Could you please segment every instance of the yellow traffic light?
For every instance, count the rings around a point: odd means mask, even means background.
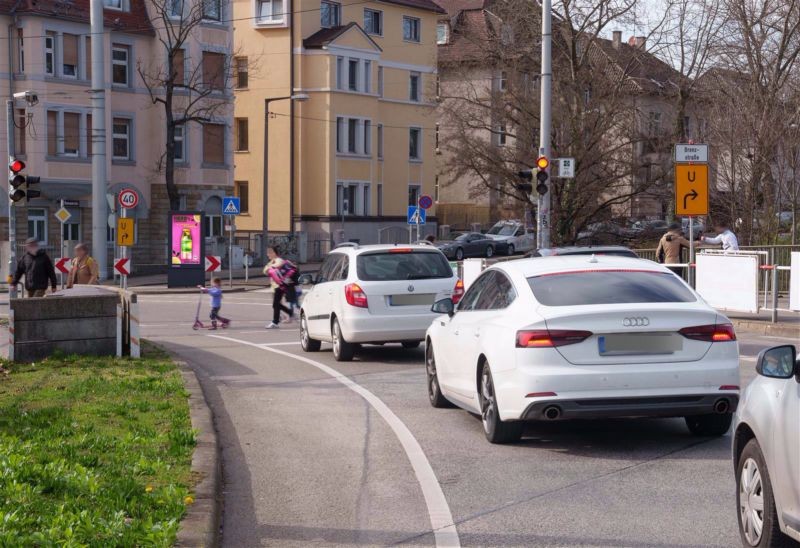
[[[546,156],[541,156],[537,158],[536,163],[538,169],[542,170],[546,170],[549,166],[549,160]]]

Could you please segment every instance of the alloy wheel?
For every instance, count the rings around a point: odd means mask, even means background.
[[[336,355],[340,354],[340,338],[341,340],[340,328],[337,321],[335,321],[333,327],[332,339],[333,349],[334,354]]]
[[[482,374],[481,387],[481,415],[484,428],[486,432],[490,432],[495,418],[496,409],[495,404],[495,397],[491,375],[487,366],[485,367]]]
[[[739,495],[740,517],[745,538],[751,546],[757,546],[761,539],[764,522],[764,495],[761,474],[756,461],[752,458],[748,458],[742,468],[739,485]]]
[[[428,390],[429,398],[433,401],[439,392],[438,378],[436,372],[435,356],[429,346],[426,350],[426,365],[428,381]]]
[[[310,345],[308,330],[307,325],[307,321],[304,313],[301,317],[301,323],[300,327],[301,331],[301,341],[303,348],[308,348]]]

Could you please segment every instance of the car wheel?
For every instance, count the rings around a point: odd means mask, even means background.
[[[490,258],[492,257],[494,252],[494,248],[490,245],[486,247],[485,256],[486,258]]]
[[[519,440],[522,434],[522,423],[518,421],[509,422],[505,422],[500,419],[497,401],[490,368],[488,363],[484,363],[481,374],[479,398],[481,411],[481,417],[486,437],[489,442],[497,444],[509,443]]]
[[[307,321],[305,314],[301,312],[300,324],[301,340],[301,347],[304,352],[318,352],[321,347],[321,341],[313,339],[309,336]]]
[[[430,403],[434,408],[448,408],[453,406],[442,394],[440,388],[433,349],[430,343],[426,345],[426,370],[428,394]]]
[[[421,343],[421,341],[403,341],[401,344],[404,349],[414,349],[419,347]]]
[[[769,473],[762,452],[758,443],[755,439],[751,439],[744,448],[740,457],[736,475],[737,491],[738,520],[740,533],[744,546],[761,547],[777,547],[789,545],[788,538],[781,533]]]
[[[515,254],[515,248],[513,244],[509,244],[507,253],[509,257]]]
[[[455,254],[455,259],[458,261],[460,261],[464,259],[464,253],[463,249],[459,248],[457,248]]]
[[[338,319],[335,318],[332,326],[332,336],[333,354],[336,361],[342,362],[351,361],[353,358],[355,350],[355,345],[346,341],[343,337]]]
[[[692,416],[685,417],[686,424],[691,433],[697,436],[701,436],[718,437],[723,435],[728,432],[732,422],[732,413],[725,413],[723,414],[712,414]]]

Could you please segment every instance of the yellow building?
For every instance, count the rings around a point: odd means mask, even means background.
[[[407,205],[415,204],[419,195],[434,193],[436,170],[436,129],[435,112],[437,65],[436,28],[440,8],[430,0],[395,0],[342,3],[326,0],[241,0],[234,2],[236,69],[236,96],[234,138],[235,184],[247,213],[238,218],[237,227],[240,232],[299,233],[299,253],[312,259],[324,253],[332,241],[357,239],[364,243],[407,240]],[[435,231],[435,210],[431,209],[424,234]],[[268,107],[267,134],[268,147],[264,147],[265,112]],[[264,179],[264,157],[268,176]]]

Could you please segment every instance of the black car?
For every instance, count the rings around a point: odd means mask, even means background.
[[[508,243],[494,240],[486,235],[475,232],[468,232],[456,236],[453,240],[439,241],[435,241],[435,246],[441,250],[446,256],[449,259],[461,260],[469,257],[491,257],[497,253],[506,254]]]
[[[545,248],[532,251],[525,255],[526,258],[571,255],[606,255],[638,258],[638,255],[632,250],[623,246],[569,246],[567,247]]]

